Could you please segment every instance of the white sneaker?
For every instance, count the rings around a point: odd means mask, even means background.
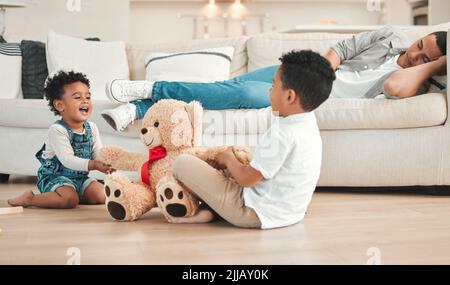
[[[123,131],[129,124],[134,122],[136,118],[136,106],[133,104],[126,104],[118,107],[114,109],[110,109],[104,110],[101,114],[108,124],[117,131]]]
[[[110,81],[106,82],[105,90],[108,98],[112,101],[120,103],[125,103],[136,100],[142,99],[146,99],[151,98],[151,94],[153,86],[153,83],[148,81],[137,81],[121,80],[118,79]]]

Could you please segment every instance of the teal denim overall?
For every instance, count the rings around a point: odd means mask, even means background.
[[[37,177],[38,175],[37,187],[41,193],[53,192],[58,188],[62,186],[70,186],[74,188],[81,202],[83,199],[84,191],[95,179],[88,177],[89,172],[73,170],[66,167],[59,161],[56,155],[49,159],[43,159],[42,154],[46,146],[44,144],[40,151],[36,154],[36,158],[40,161],[41,165],[38,171]],[[84,134],[75,134],[72,130],[64,121],[59,120],[54,123],[64,126],[68,133],[71,146],[72,146],[75,156],[86,159],[92,159],[93,141],[93,137],[91,128],[88,122],[84,122]]]

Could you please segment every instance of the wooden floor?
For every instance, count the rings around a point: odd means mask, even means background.
[[[137,222],[124,223],[112,221],[103,206],[81,206],[73,210],[24,209],[24,213],[0,216],[0,264],[66,264],[70,257],[67,253],[68,248],[75,247],[80,250],[82,264],[358,264],[362,265],[379,257],[381,264],[450,264],[450,197],[400,193],[394,194],[329,193],[320,192],[315,194],[306,219],[296,226],[275,230],[246,230],[235,228],[224,222],[198,225],[174,225],[166,223],[158,210],[154,209]],[[6,200],[33,186],[34,178],[12,177],[9,183],[0,185],[0,207],[7,207]]]

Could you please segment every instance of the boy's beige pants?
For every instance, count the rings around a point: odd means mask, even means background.
[[[186,154],[182,154],[176,158],[173,164],[173,171],[174,177],[189,189],[194,194],[224,219],[230,223],[238,227],[249,228],[261,228],[261,223],[255,211],[250,208],[245,206],[243,195],[243,187],[226,177],[219,171],[214,168],[204,161],[194,156]]]

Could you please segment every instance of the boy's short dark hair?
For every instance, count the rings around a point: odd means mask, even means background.
[[[64,86],[70,84],[77,82],[80,82],[86,85],[90,88],[90,82],[84,74],[78,72],[70,71],[69,72],[63,71],[59,71],[51,77],[47,78],[44,89],[44,93],[45,97],[48,101],[48,105],[55,115],[60,115],[59,111],[52,105],[55,100],[60,100],[62,95],[64,94]]]
[[[436,36],[436,41],[439,48],[442,54],[445,55],[447,54],[447,32],[443,31],[438,31],[431,34]]]
[[[282,63],[280,67],[280,75],[283,86],[286,89],[293,89],[300,98],[300,102],[304,110],[308,112],[314,110],[329,98],[332,88],[333,82],[336,78],[335,74],[328,60],[323,57],[319,54],[310,50],[305,50],[301,51],[292,51],[285,54],[279,59]]]

